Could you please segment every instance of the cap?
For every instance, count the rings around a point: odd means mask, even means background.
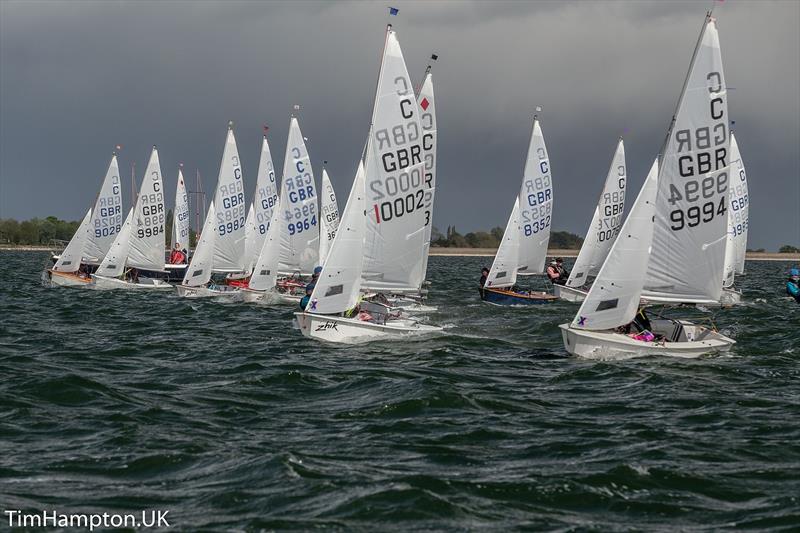
[[[316,274],[320,274],[322,271],[322,267],[320,266],[318,266],[314,268],[313,273]]]

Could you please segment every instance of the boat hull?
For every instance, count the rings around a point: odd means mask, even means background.
[[[655,355],[688,358],[696,358],[708,353],[728,351],[735,341],[715,331],[683,321],[675,321],[680,325],[681,337],[678,341],[650,342],[633,339],[627,335],[613,331],[593,331],[571,328],[569,324],[560,324],[565,348],[570,354],[585,358],[596,359],[609,359],[638,357]]]
[[[562,300],[570,302],[583,302],[588,292],[578,288],[569,287],[565,285],[554,284],[554,295]]]
[[[261,291],[248,288],[240,288],[242,301],[250,303],[257,303],[261,305],[272,305],[299,304],[301,297],[282,293],[272,290]]]
[[[237,289],[229,288],[231,289],[211,288],[203,286],[197,287],[193,287],[185,285],[175,285],[177,292],[180,297],[189,298],[214,298],[223,301],[235,302],[242,300],[242,293]]]
[[[519,293],[502,289],[484,288],[484,293],[483,300],[490,304],[501,306],[521,306],[538,305],[555,302],[558,297],[543,292]]]
[[[299,327],[304,336],[323,341],[335,343],[353,344],[377,340],[438,333],[442,331],[442,327],[421,324],[406,320],[399,320],[394,324],[379,324],[363,321],[353,318],[297,312],[295,316]]]
[[[85,277],[81,277],[74,273],[48,270],[48,276],[52,286],[69,287],[87,287],[91,285],[91,278]]]
[[[92,274],[93,285],[95,289],[106,290],[122,289],[127,290],[172,290],[174,286],[160,279],[145,278],[141,277],[139,282],[136,283],[121,279]]]

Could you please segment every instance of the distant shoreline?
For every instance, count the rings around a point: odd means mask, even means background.
[[[492,248],[460,248],[433,247],[429,250],[431,256],[477,257],[493,257],[496,253],[496,249]],[[746,259],[752,261],[775,261],[800,262],[800,253],[755,252],[747,252]],[[53,251],[54,247],[42,246],[24,246],[0,245],[0,251],[21,251],[44,252]],[[548,252],[548,257],[557,257],[576,258],[579,250],[563,249],[550,249]]]

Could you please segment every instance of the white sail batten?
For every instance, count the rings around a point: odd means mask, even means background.
[[[248,271],[252,269],[261,251],[269,229],[275,207],[278,201],[277,185],[274,167],[270,149],[266,136],[264,135],[261,148],[255,192],[251,210],[252,218],[248,215],[248,222],[249,236],[246,240],[247,257]]]
[[[626,185],[626,165],[623,139],[620,138],[606,177],[605,183],[584,241],[566,284],[569,287],[581,287],[587,283],[589,277],[597,275],[611,248],[620,230],[624,209]]]
[[[378,82],[372,123],[365,162],[365,177],[367,200],[367,230],[363,274],[363,286],[368,289],[384,291],[419,291],[423,280],[423,261],[425,237],[425,165],[419,109],[400,46],[394,31],[389,29]]]
[[[67,246],[53,267],[53,271],[66,272],[75,272],[79,270],[84,254],[85,249],[92,229],[92,210],[89,209],[77,229]]]
[[[215,233],[213,263],[212,269],[216,272],[242,272],[246,269],[245,258],[245,248],[246,206],[241,165],[233,129],[229,126],[219,172],[214,199],[216,229]]]
[[[361,283],[363,263],[360,259],[363,255],[366,226],[365,207],[365,169],[363,163],[359,162],[358,169],[347,202],[340,225],[333,242],[321,274],[314,288],[307,311],[323,314],[333,314],[343,312],[357,305]]]
[[[290,272],[311,273],[318,264],[319,230],[316,187],[309,156],[297,118],[291,117],[284,163],[280,202],[282,213],[281,248],[279,268],[282,272]]]
[[[84,253],[84,259],[89,262],[98,263],[102,261],[122,227],[123,221],[121,188],[118,163],[116,153],[111,160],[92,211],[92,225]]]
[[[320,235],[319,262],[323,264],[327,257],[340,222],[339,212],[335,193],[326,169],[323,167],[320,194],[320,202],[321,224]]]
[[[435,105],[435,99],[431,72],[428,70],[417,98],[420,114],[420,120],[423,132],[424,170],[425,193],[424,197],[425,221],[425,235],[422,268],[423,266],[422,280],[426,280],[429,253],[433,223],[433,209],[436,186],[437,128]]]
[[[515,198],[514,204],[505,229],[502,240],[499,246],[488,276],[486,282],[485,286],[495,288],[510,287],[516,284],[521,231],[520,230],[520,219],[519,198]]]
[[[254,290],[265,291],[275,287],[277,280],[278,268],[281,242],[280,235],[282,227],[280,223],[280,218],[281,214],[279,205],[275,205],[272,214],[271,220],[267,221],[268,229],[248,284],[249,288]]]
[[[214,258],[215,242],[217,238],[217,229],[215,203],[211,202],[204,225],[186,273],[182,282],[183,285],[194,287],[202,286],[209,282],[211,278]]]
[[[174,219],[173,222],[173,234],[172,245],[179,243],[182,248],[189,249],[190,237],[190,221],[188,196],[182,171],[179,169],[176,189]]]
[[[733,266],[736,274],[743,274],[744,272],[749,224],[749,197],[747,179],[745,169],[734,133],[731,131],[730,137],[731,149],[731,191],[729,225],[729,232],[733,233],[734,243]]]
[[[132,224],[135,208],[135,206],[129,210],[121,230],[120,230],[109,251],[98,268],[96,274],[108,277],[117,277],[122,275],[125,269],[130,249],[130,240],[132,229]]]
[[[714,19],[708,17],[701,34],[683,91],[664,148],[660,166],[659,187],[653,244],[643,296],[649,301],[672,301],[687,302],[718,301],[721,295],[728,222],[728,189],[731,183],[729,162],[730,156],[726,86],[723,72],[718,33]]]
[[[551,230],[553,207],[553,187],[549,159],[539,120],[535,117],[519,197],[520,231],[520,244],[517,271],[517,275],[530,275],[543,273]]]
[[[627,219],[623,225],[616,240],[571,325],[574,328],[592,330],[606,330],[627,324],[634,318],[639,305],[653,239],[654,227],[654,215],[656,210],[658,185],[658,159],[653,164]]]
[[[153,147],[147,167],[138,194],[131,223],[130,247],[126,266],[155,271],[164,271],[165,265],[165,248],[166,244],[165,229],[165,207],[162,177],[157,149]]]

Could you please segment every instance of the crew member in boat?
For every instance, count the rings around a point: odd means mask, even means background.
[[[299,304],[302,311],[305,311],[310,301],[313,291],[314,285],[310,283],[305,286],[305,295],[301,299]]]
[[[569,276],[569,272],[563,267],[563,258],[559,257],[550,262],[550,264],[547,268],[547,273],[548,277],[552,283],[560,285],[565,285]]]
[[[479,288],[481,299],[485,299],[484,287],[489,275],[490,269],[484,266],[481,271],[481,276],[479,282],[480,288]]]
[[[186,256],[185,252],[181,248],[180,243],[176,242],[170,255],[169,262],[171,264],[186,264]]]
[[[787,281],[786,286],[786,290],[787,294],[795,299],[800,304],[800,269],[796,268],[792,268],[790,271],[790,275]]]

